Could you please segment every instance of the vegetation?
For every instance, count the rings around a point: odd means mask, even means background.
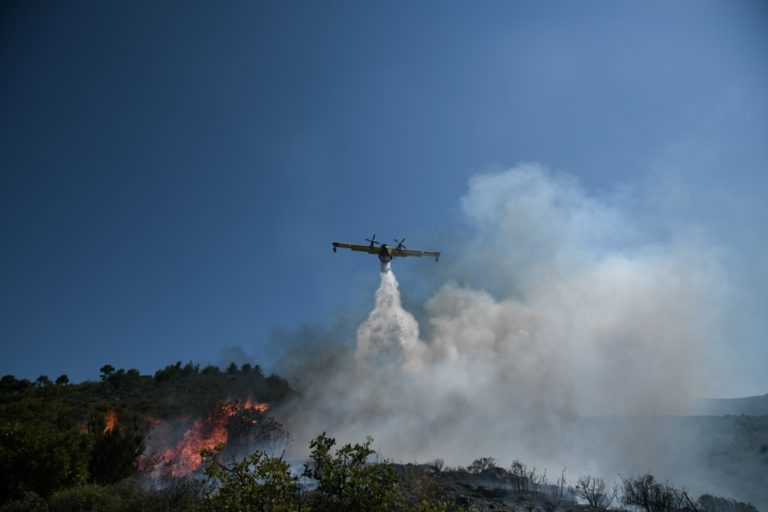
[[[633,511],[654,512],[758,512],[752,505],[707,494],[694,499],[686,491],[658,481],[650,473],[620,480],[619,485],[591,475],[582,475],[570,486],[563,474],[553,482],[545,474],[516,460],[507,468],[499,467],[494,457],[479,458],[465,468],[447,468],[441,458],[424,465],[394,464],[377,458],[370,439],[337,447],[334,439],[323,433],[310,442],[308,458],[302,469],[296,469],[281,455],[253,448],[251,441],[285,439],[286,433],[274,418],[263,416],[262,403],[278,404],[293,392],[287,382],[276,375],[265,376],[259,366],[200,367],[178,362],[149,375],[104,364],[100,369],[100,381],[72,384],[66,374],[53,379],[43,375],[32,381],[7,375],[0,379],[0,464],[5,474],[0,480],[0,511],[63,512],[87,511],[114,512],[227,511],[258,512],[395,511],[448,512],[475,510],[513,510],[519,512],[603,511],[622,505]],[[244,414],[226,422],[229,444],[202,450],[202,465],[195,473],[181,475],[170,472],[151,473],[141,462],[152,426],[180,416],[212,419],[212,410],[225,415],[234,406],[248,404]],[[734,418],[755,441],[765,445],[760,419]],[[222,405],[222,398],[235,399]]]
[[[615,487],[611,489],[608,483],[603,479],[588,475],[581,475],[578,479],[574,489],[575,494],[582,500],[588,504],[593,510],[605,510],[614,502],[619,490]]]
[[[92,449],[92,439],[74,429],[58,429],[54,426],[43,424],[25,424],[14,422],[0,425],[0,465],[6,473],[6,477],[0,479],[0,496],[23,499],[30,491],[42,496],[50,496],[54,490],[84,483],[89,479],[88,466]]]
[[[739,502],[735,500],[716,497],[706,494],[694,500],[685,489],[676,489],[668,483],[662,483],[656,480],[649,472],[645,474],[634,478],[622,478],[622,485],[623,489],[622,502],[627,505],[649,512],[757,512],[756,508],[750,504]]]
[[[229,465],[220,462],[217,451],[210,451],[205,454],[206,468],[205,473],[213,484],[206,490],[204,497],[205,509],[210,511],[231,510],[246,512],[254,511],[273,512],[289,512],[300,508],[300,489],[297,477],[291,473],[289,464],[280,457],[273,457],[259,450],[239,461],[232,460]]]
[[[85,484],[113,484],[136,474],[139,456],[143,453],[145,437],[151,425],[148,418],[165,419],[183,415],[194,416],[206,414],[224,397],[248,397],[261,402],[279,403],[292,393],[288,382],[276,375],[265,376],[259,367],[230,365],[225,372],[212,365],[202,369],[191,363],[184,365],[179,362],[157,371],[154,376],[141,375],[136,369],[117,369],[108,364],[100,368],[100,381],[71,384],[66,374],[52,380],[46,376],[39,376],[34,382],[7,374],[0,379],[0,464],[6,476],[0,479],[0,506],[9,502],[22,503],[39,498],[48,500],[59,490],[72,489],[80,498],[87,492],[97,493],[96,488],[81,487]],[[113,428],[106,428],[108,415],[113,415],[116,422]]]
[[[336,441],[323,433],[311,442],[311,462],[305,466],[303,476],[312,479],[317,483],[316,491],[310,494],[311,509],[319,511],[390,511],[398,509],[400,499],[397,475],[388,463],[369,463],[369,459],[375,452],[369,447],[374,440],[369,437],[364,444],[348,444],[331,453]]]

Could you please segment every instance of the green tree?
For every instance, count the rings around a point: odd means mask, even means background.
[[[396,473],[387,463],[370,463],[369,459],[376,452],[369,447],[374,440],[369,436],[364,444],[344,445],[333,454],[331,452],[336,440],[323,434],[311,441],[311,463],[306,465],[302,475],[317,481],[317,489],[310,496],[313,510],[324,511],[388,511],[397,510],[401,493]]]
[[[40,388],[46,388],[52,386],[53,384],[50,380],[48,376],[44,375],[40,375],[35,381],[35,385]]]
[[[89,438],[76,430],[60,430],[46,424],[28,424],[14,423],[0,426],[0,465],[6,476],[0,479],[0,495],[6,499],[22,499],[26,492],[32,491],[43,497],[48,497],[54,491],[61,488],[86,482],[88,475],[88,465],[91,447]]]
[[[100,368],[101,376],[101,380],[104,381],[115,371],[115,368],[110,364],[106,364]]]
[[[63,489],[55,493],[49,500],[50,512],[128,512],[130,509],[123,505],[123,501],[112,487],[90,484],[86,484]]]
[[[70,382],[68,375],[64,374],[62,374],[55,380],[55,384],[58,386],[65,386],[69,384]]]
[[[4,505],[0,506],[0,512],[49,512],[49,507],[45,500],[34,492],[27,492],[20,499],[8,501]]]
[[[216,376],[221,374],[221,373],[220,369],[216,366],[212,365],[207,365],[201,372],[202,375],[206,375]]]
[[[122,421],[106,429],[107,421],[106,414],[93,414],[89,422],[89,429],[93,437],[92,451],[89,463],[89,470],[92,480],[97,483],[106,484],[114,483],[135,473],[138,462],[138,456],[143,452],[144,444],[144,437],[135,423]]]
[[[13,375],[4,375],[0,380],[0,392],[5,393],[11,393],[21,391],[23,391],[23,386],[19,385],[22,383]]]
[[[290,512],[300,509],[300,490],[297,477],[291,473],[289,464],[280,457],[270,456],[262,451],[257,451],[239,462],[233,461],[229,464],[221,463],[218,451],[208,451],[203,453],[206,466],[205,473],[209,477],[211,484],[204,497],[205,508],[210,511],[267,512]]]

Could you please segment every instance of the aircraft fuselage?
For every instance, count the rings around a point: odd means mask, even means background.
[[[379,260],[383,263],[387,263],[391,261],[393,257],[392,252],[392,248],[386,244],[382,244],[379,250],[378,255]]]

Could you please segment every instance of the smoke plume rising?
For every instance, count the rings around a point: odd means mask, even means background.
[[[574,179],[554,174],[537,164],[524,164],[505,172],[475,176],[461,202],[471,235],[459,246],[443,247],[451,276],[426,303],[429,339],[422,337],[417,319],[403,308],[394,271],[382,272],[373,310],[357,331],[353,357],[335,358],[333,365],[301,376],[301,397],[292,405],[295,421],[289,427],[301,448],[305,440],[325,430],[343,442],[360,440],[371,434],[385,457],[407,461],[443,458],[450,464],[466,464],[481,456],[492,456],[506,465],[516,458],[549,469],[596,470],[610,475],[655,469],[662,477],[674,470],[681,443],[659,422],[643,422],[602,435],[585,426],[584,418],[609,415],[632,416],[687,412],[708,389],[709,365],[720,331],[719,310],[726,289],[712,250],[688,237],[648,238],[639,224],[626,217],[617,200],[589,197]]]

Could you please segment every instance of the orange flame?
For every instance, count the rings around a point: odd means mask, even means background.
[[[158,419],[150,416],[145,416],[144,419],[147,423],[154,427],[155,427],[159,426],[162,422]]]
[[[203,420],[199,419],[194,420],[191,426],[174,445],[162,451],[160,455],[160,460],[169,476],[179,477],[188,475],[197,469],[202,463],[201,451],[213,449],[220,444],[226,444],[228,439],[228,432],[227,428],[230,418],[251,411],[263,413],[269,409],[269,404],[248,400],[235,400],[223,402]],[[161,425],[155,420],[151,422],[155,428]],[[250,423],[256,423],[255,419]]]
[[[117,425],[117,415],[115,411],[111,409],[109,409],[106,414],[105,419],[105,426],[103,432],[105,434],[111,433]]]

